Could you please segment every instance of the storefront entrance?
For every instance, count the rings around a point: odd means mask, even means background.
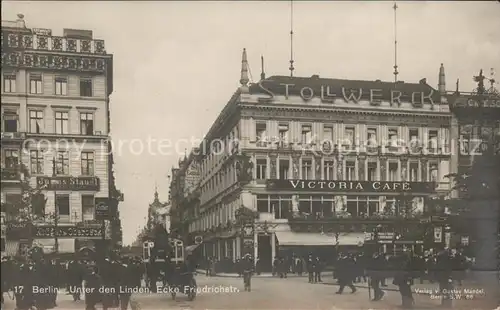
[[[259,235],[258,238],[258,257],[260,260],[260,267],[262,272],[271,272],[272,270],[272,259],[273,261],[272,252],[271,239],[271,235]]]

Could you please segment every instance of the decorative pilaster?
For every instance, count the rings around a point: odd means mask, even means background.
[[[408,165],[408,158],[404,157],[402,157],[401,160],[401,181],[406,182],[404,181],[408,181],[408,173],[407,169]]]
[[[321,157],[319,156],[315,156],[314,159],[314,179],[318,180],[321,179],[322,174],[321,163]]]
[[[381,156],[379,157],[380,163],[380,180],[382,181],[386,181],[387,179],[387,157],[385,156]]]
[[[337,180],[343,180],[344,176],[343,172],[344,168],[343,159],[344,156],[343,155],[339,153],[337,156],[336,161],[336,166]]]
[[[421,181],[426,182],[428,179],[428,175],[427,171],[428,165],[428,159],[424,159],[426,158],[420,160],[421,167]]]
[[[299,179],[300,177],[300,154],[295,154],[292,154],[292,169],[293,179]]]
[[[275,153],[271,153],[270,155],[269,153],[270,167],[270,179],[277,179],[278,174],[277,169],[277,159],[278,155]]]
[[[358,180],[363,181],[366,179],[366,172],[365,174],[366,168],[365,170],[366,162],[366,155],[359,155],[358,158]]]

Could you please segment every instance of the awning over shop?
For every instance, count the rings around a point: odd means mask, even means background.
[[[340,234],[338,238],[338,245],[342,246],[343,245],[347,246],[352,245],[362,246],[364,243],[365,237],[364,233],[346,233],[344,234]]]
[[[58,241],[58,253],[75,253],[75,239],[71,238],[59,238]],[[55,240],[53,239],[34,239],[33,244],[33,245],[42,248],[44,253],[53,253],[55,248]]]
[[[191,245],[186,247],[185,250],[186,253],[188,254],[193,252],[200,244],[194,244],[196,245]]]
[[[280,246],[333,246],[336,244],[335,237],[322,234],[318,233],[309,233],[287,232],[276,232],[276,236],[278,240]]]

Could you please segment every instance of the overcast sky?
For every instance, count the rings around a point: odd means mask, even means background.
[[[64,28],[93,30],[95,38],[106,40],[106,52],[114,54],[114,90],[111,101],[111,128],[114,142],[122,141],[122,150],[117,155],[115,168],[118,186],[125,194],[125,201],[120,205],[125,245],[133,241],[139,227],[144,224],[148,205],[153,199],[154,186],[157,181],[161,200],[168,197],[168,176],[182,154],[163,155],[147,152],[135,155],[129,148],[131,139],[140,139],[145,145],[149,139],[168,139],[174,143],[183,139],[202,138],[239,84],[242,49],[246,47],[253,80],[258,80],[260,72],[260,56],[264,55],[267,75],[288,75],[289,60],[290,2],[152,2],[142,1],[88,2],[2,1],[2,20],[16,20],[16,13],[24,13],[27,27],[51,28],[54,35],[61,35]],[[500,2],[418,2],[398,2],[399,80],[416,82],[425,77],[430,85],[436,87],[440,62],[445,64],[447,88],[454,91],[456,79],[460,78],[460,90],[470,91],[475,87],[472,78],[482,68],[489,74],[491,67],[500,66]],[[310,76],[317,73],[320,77],[393,81],[394,52],[394,15],[391,2],[294,2],[294,45],[296,76]],[[192,146],[184,143],[178,146],[180,153]],[[154,151],[158,143],[152,143]]]

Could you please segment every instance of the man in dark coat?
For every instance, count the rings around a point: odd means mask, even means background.
[[[445,307],[452,307],[452,299],[449,293],[453,288],[452,276],[453,268],[453,259],[449,250],[446,249],[438,253],[436,260],[435,271],[436,279],[439,285],[439,290],[441,293],[441,305]]]
[[[374,293],[374,297],[373,301],[378,301],[382,299],[385,294],[385,292],[380,288],[382,279],[383,279],[385,271],[385,257],[377,253],[376,252],[373,256],[372,260],[368,263],[367,267]]]
[[[119,288],[120,310],[127,310],[129,302],[131,297],[132,291],[140,287],[140,278],[137,272],[137,268],[133,262],[129,260],[124,258],[120,266],[119,273]]]
[[[313,254],[309,254],[306,264],[306,266],[308,274],[308,282],[310,283],[314,283],[314,280],[315,260],[312,255]]]
[[[323,264],[318,256],[315,260],[314,277],[314,282],[322,282],[321,275]]]
[[[94,310],[97,303],[101,302],[102,298],[101,294],[100,294],[99,290],[103,285],[101,276],[98,273],[97,267],[93,264],[88,267],[88,271],[84,278],[85,278],[85,310]]]
[[[413,307],[414,301],[411,290],[412,276],[413,272],[410,263],[410,259],[407,255],[403,255],[396,257],[394,264],[395,270],[395,274],[393,284],[399,286],[399,291],[401,295],[402,301],[402,308],[408,309]]]
[[[81,290],[83,278],[83,268],[82,264],[78,261],[72,261],[68,264],[67,277],[67,282],[69,291],[70,291],[74,301],[77,301],[81,299]]]
[[[251,278],[254,271],[254,264],[252,258],[250,254],[246,254],[241,262],[242,266],[243,275],[245,291],[251,291]]]
[[[351,289],[351,293],[355,293],[357,290],[353,284],[353,280],[355,279],[356,274],[355,272],[356,268],[355,261],[352,255],[342,258],[339,263],[339,267],[337,277],[339,281],[339,289],[335,294],[342,294],[346,285]]]

